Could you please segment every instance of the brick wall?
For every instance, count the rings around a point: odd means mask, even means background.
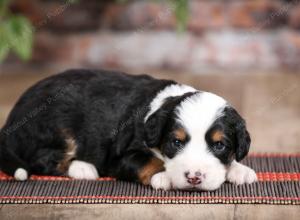
[[[37,27],[36,39],[32,64],[42,63],[69,66],[81,66],[146,69],[167,69],[200,73],[214,70],[243,72],[261,69],[271,71],[281,69],[298,69],[300,65],[300,0],[289,1],[273,0],[189,0],[189,17],[186,31],[180,34],[176,32],[176,20],[173,13],[173,5],[155,1],[132,1],[128,4],[115,4],[110,1],[103,1],[89,0],[79,4],[71,5],[67,2],[55,1],[33,1],[30,5],[18,2],[13,8],[16,12],[26,13]],[[15,59],[11,59],[8,63],[13,63]]]

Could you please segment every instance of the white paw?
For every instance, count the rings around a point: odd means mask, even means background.
[[[25,169],[21,168],[18,168],[15,172],[14,174],[14,178],[19,181],[24,181],[28,179],[28,173]]]
[[[67,174],[68,176],[77,179],[90,179],[88,180],[97,179],[99,176],[97,170],[93,164],[82,161],[76,160],[74,160],[70,165]]]
[[[245,183],[250,184],[257,181],[257,176],[254,170],[246,166],[234,161],[227,173],[226,179],[230,182],[238,185],[243,184]]]
[[[171,182],[169,178],[167,177],[166,172],[161,172],[159,173],[158,173],[152,176],[151,181],[151,186],[155,189],[160,189],[167,190],[171,189]]]

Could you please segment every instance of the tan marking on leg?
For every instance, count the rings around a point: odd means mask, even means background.
[[[76,154],[77,145],[75,140],[73,136],[67,130],[63,130],[62,132],[63,136],[65,139],[66,146],[64,155],[63,159],[59,162],[57,166],[57,170],[62,173],[66,173],[68,169],[70,164],[74,158],[75,158]]]
[[[222,131],[219,130],[215,131],[212,135],[212,139],[214,142],[218,142],[223,140],[224,134]]]
[[[185,141],[187,136],[187,135],[184,129],[182,128],[178,128],[180,129],[176,129],[174,132],[176,139],[180,140],[181,141]]]
[[[155,157],[153,157],[138,173],[139,180],[145,185],[149,185],[150,183],[151,177],[155,174],[159,172],[164,171],[164,162],[161,160]]]

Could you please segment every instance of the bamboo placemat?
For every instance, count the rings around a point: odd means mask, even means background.
[[[112,178],[101,178],[92,181],[84,180],[74,180],[64,177],[36,176],[32,176],[29,181],[21,182],[16,181],[0,172],[0,204],[10,204],[65,203],[118,203],[131,204],[136,203],[153,204],[162,203],[185,204],[214,203],[237,204],[246,204],[250,203],[263,204],[289,204],[300,205],[300,154],[252,154],[243,161],[243,163],[253,168],[257,173],[259,181],[253,184],[237,186],[233,184],[227,183],[223,184],[220,189],[212,192],[197,192],[173,190],[172,191],[154,190],[151,187],[129,182],[121,181],[117,181]]]

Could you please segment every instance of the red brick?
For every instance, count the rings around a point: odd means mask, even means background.
[[[226,17],[225,11],[225,7],[224,3],[220,1],[214,2],[192,1],[190,3],[190,11],[188,25],[188,29],[195,32],[200,32],[204,30],[204,29],[221,28],[225,26],[225,15]]]
[[[300,4],[297,5],[297,6],[292,9],[289,17],[289,25],[293,28],[300,29]]]
[[[74,54],[75,45],[71,38],[67,38],[59,37],[49,33],[45,32],[41,32],[37,34],[36,34],[32,60],[33,62],[56,63],[67,63],[72,61]]]
[[[101,23],[107,27],[111,27],[117,29],[152,29],[165,27],[167,28],[175,26],[175,19],[169,4],[156,3],[154,2],[139,1],[126,5],[111,4],[107,7],[104,14],[101,19],[103,19]]]
[[[31,22],[35,24],[39,22],[39,21],[43,19],[43,13],[40,9],[40,5],[37,0],[30,1],[14,0],[16,1],[12,1],[12,3],[10,7],[13,13],[20,13],[27,17]]]
[[[228,12],[227,10],[228,16],[229,27],[230,26],[238,28],[254,28],[260,29],[272,27],[277,27],[285,23],[287,19],[288,15],[288,8],[286,8],[286,5],[276,0],[261,0],[259,1],[234,1],[228,4]]]

